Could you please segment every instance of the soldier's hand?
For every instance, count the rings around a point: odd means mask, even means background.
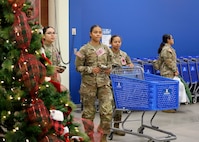
[[[94,67],[92,70],[93,73],[96,74],[101,72],[101,69],[98,67]]]
[[[129,66],[131,68],[135,67],[133,66],[135,65],[131,63],[131,64],[126,65]]]
[[[59,73],[61,73],[65,71],[66,67],[64,66],[56,66],[56,71]]]
[[[105,74],[109,75],[111,71],[111,69],[108,69],[104,70]]]
[[[177,71],[173,74],[176,76],[180,75],[179,74],[179,72]]]

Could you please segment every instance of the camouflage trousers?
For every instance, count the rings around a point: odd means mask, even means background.
[[[113,121],[114,121],[114,123],[117,123],[117,121],[121,121],[122,118],[123,111],[119,110],[117,110],[115,105],[114,99],[112,103],[114,112],[113,112]],[[113,91],[112,92],[113,93]],[[114,98],[114,97],[113,98]],[[118,123],[119,123],[119,122]]]
[[[96,111],[95,102],[97,98],[99,102],[99,103],[100,125],[99,123],[98,130],[100,131],[104,134],[108,134],[110,133],[110,129],[112,117],[113,109],[112,105],[113,99],[111,87],[107,85],[108,86],[96,87],[98,86],[93,86],[86,84],[81,84],[80,91],[80,93],[83,105],[83,111],[82,116],[83,120],[90,120],[92,123],[94,119]],[[85,126],[89,124],[83,122],[85,130],[87,134],[93,132],[94,126],[95,125],[91,124],[91,127]]]
[[[114,123],[120,123],[121,119],[122,119],[122,115],[123,111],[119,110],[115,110],[113,117]],[[118,121],[120,122],[117,122]]]

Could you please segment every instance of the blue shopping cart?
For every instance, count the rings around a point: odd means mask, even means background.
[[[199,88],[198,85],[199,79],[198,72],[199,74],[198,69],[198,62],[197,58],[189,57],[185,58],[183,58],[179,59],[179,66],[182,78],[183,78],[188,85],[190,90],[192,94],[192,99],[193,97],[192,102],[195,103],[196,103],[198,99],[197,99],[199,96],[199,91],[198,93]]]
[[[149,73],[145,73],[143,69],[138,66],[133,67],[135,68],[118,68],[112,71],[110,75],[112,83],[114,97],[115,105],[115,110],[121,110],[125,111],[128,110],[129,112],[124,120],[119,123],[123,124],[121,129],[117,128],[111,128],[111,132],[109,137],[110,141],[113,137],[114,131],[122,131],[128,134],[136,135],[142,137],[148,138],[151,142],[155,141],[166,142],[177,139],[173,133],[160,129],[152,124],[153,120],[156,115],[158,111],[163,110],[174,109],[178,109],[179,105],[178,94],[179,89],[178,86],[178,81],[173,80],[156,75],[151,74]],[[141,117],[141,126],[137,130],[137,132],[124,128],[124,124],[130,116],[134,111],[142,111],[143,113]],[[160,137],[153,137],[144,133],[144,128],[146,128],[163,133],[166,136]],[[144,124],[144,116],[147,111],[155,111],[150,121],[150,125]]]
[[[153,62],[153,59],[147,58],[140,58],[142,59],[138,59],[138,63],[143,67],[144,71],[144,72],[154,74],[155,72],[152,62]]]
[[[193,103],[196,103],[198,101],[199,93],[199,85],[198,87],[199,81],[199,59],[197,58],[192,57],[191,59],[190,57],[188,61],[190,74],[191,80],[191,89],[190,89],[192,93]]]

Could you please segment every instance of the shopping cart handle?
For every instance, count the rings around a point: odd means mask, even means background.
[[[187,62],[188,62],[188,59],[187,58],[183,58],[184,61]]]
[[[143,64],[143,61],[141,60],[137,60],[137,62]]]
[[[197,59],[195,58],[191,58],[192,61],[197,61]]]
[[[111,66],[113,67],[111,68],[117,68],[122,66],[115,64]]]

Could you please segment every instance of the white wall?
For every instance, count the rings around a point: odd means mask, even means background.
[[[55,27],[56,32],[58,33],[57,37],[56,46],[59,47],[60,47],[61,54],[64,62],[67,63],[68,63],[69,59],[69,0],[49,0],[49,10],[48,8],[49,14],[49,25]],[[64,73],[61,74],[62,82],[62,84],[68,88],[69,88],[69,65],[66,65],[62,63],[62,64],[66,66],[67,68]]]

